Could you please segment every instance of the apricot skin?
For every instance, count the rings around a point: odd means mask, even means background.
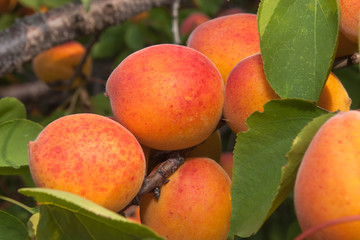
[[[190,157],[204,157],[211,158],[217,162],[221,161],[220,160],[222,149],[222,145],[220,132],[221,131],[217,130],[207,139],[202,143],[193,149],[187,156]]]
[[[241,60],[260,51],[257,22],[257,17],[255,14],[243,13],[238,13],[216,18],[206,22],[197,27],[190,35],[187,41],[187,46],[195,49],[203,53],[212,60],[219,70],[225,83],[232,68]]]
[[[84,47],[79,42],[71,41],[66,43],[56,46],[45,51],[41,53],[34,58],[32,63],[35,74],[40,80],[44,82],[49,84],[64,83],[70,79],[73,75],[77,66],[79,65],[86,51]],[[82,70],[87,79],[90,76],[92,68],[92,62],[89,56],[84,63]],[[74,88],[86,80],[79,76],[73,82],[70,88]],[[55,89],[62,90],[68,87],[62,86],[56,86]]]
[[[357,44],[358,43],[359,25],[360,0],[340,0],[340,9],[341,13],[340,26],[340,30],[346,37],[352,41]]]
[[[45,127],[35,141],[29,143],[29,165],[32,177],[37,187],[51,188],[71,192],[77,194],[93,201],[113,211],[118,211],[125,207],[135,196],[141,187],[145,174],[145,157],[140,145],[132,134],[118,123],[106,117],[98,115],[85,113],[65,116],[56,120]]]
[[[184,46],[169,44],[160,44],[145,48],[134,53],[121,62],[109,77],[106,87],[115,119],[129,130],[136,136],[140,143],[151,148],[161,150],[174,150],[191,147],[202,142],[208,138],[215,129],[222,114],[224,87],[220,74],[214,65],[207,57],[195,50]]]
[[[230,194],[230,189],[231,181],[229,177],[225,172],[214,160],[207,158],[187,158],[184,163],[173,175],[169,177],[169,182],[162,186],[159,200],[157,202],[152,194],[148,194],[141,200],[140,207],[140,212],[141,222],[151,228],[159,234],[169,240],[202,240],[215,239],[219,240],[227,238],[229,228],[231,207]]]
[[[247,130],[247,126],[245,125],[245,121],[254,111],[263,111],[263,105],[273,99],[278,99],[280,98],[271,87],[267,80],[264,72],[262,59],[260,54],[256,54],[239,62],[230,74],[225,86],[224,112],[224,116],[230,128],[236,133]],[[334,111],[338,110],[343,111],[347,111],[350,109],[351,101],[345,89],[339,79],[332,73],[331,73],[328,78],[319,99],[319,100],[317,105],[329,111]]]
[[[223,168],[232,180],[232,176],[233,162],[234,161],[233,158],[234,156],[232,152],[223,152],[221,155],[219,163]]]
[[[351,110],[347,112],[341,112],[327,121],[323,125],[318,131],[311,142],[303,158],[298,171],[294,191],[294,199],[296,214],[303,232],[310,228],[341,217],[356,215],[360,214],[360,181],[359,173],[360,165],[360,112]],[[349,223],[345,223],[324,229],[312,235],[307,239],[315,240],[319,239],[334,240],[348,240],[359,239],[360,233],[360,222],[353,222]]]

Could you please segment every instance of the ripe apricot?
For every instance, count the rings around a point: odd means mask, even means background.
[[[186,45],[203,53],[213,61],[219,70],[225,82],[232,68],[241,60],[249,56],[260,52],[260,48],[257,23],[257,17],[255,14],[243,13],[238,13],[216,18],[206,22],[197,27],[190,35]]]
[[[202,240],[215,239],[219,240],[227,238],[229,228],[231,208],[230,191],[231,180],[224,170],[214,160],[207,158],[187,158],[182,166],[172,175],[167,179],[170,181],[161,187],[161,194],[159,200],[156,200],[152,193],[145,195],[140,204],[140,214],[141,222],[151,228],[159,234],[169,240]]]
[[[145,174],[145,158],[141,146],[133,135],[126,129],[118,123],[109,118],[94,114],[83,113],[65,116],[54,121],[44,128],[35,141],[29,143],[29,165],[32,177],[36,186],[61,190],[77,194],[93,201],[113,211],[118,211],[125,207],[137,194],[142,184]]]
[[[264,72],[262,59],[260,54],[256,54],[239,62],[230,74],[225,86],[224,112],[224,116],[231,129],[236,133],[240,131],[247,131],[247,126],[245,125],[245,121],[254,111],[263,111],[263,105],[273,99],[278,99],[280,98],[271,87],[267,80]],[[319,99],[318,104],[321,107],[329,111],[335,111],[337,110],[346,111],[350,109],[351,101],[345,89],[339,79],[332,73],[331,73],[328,78]]]
[[[305,231],[313,227],[344,217],[360,214],[360,195],[358,190],[360,187],[360,179],[359,175],[360,163],[360,112],[352,110],[345,112],[340,112],[325,122],[320,128],[312,140],[305,153],[297,173],[294,191],[294,200],[296,213],[301,229]],[[354,222],[344,223],[323,229],[311,235],[308,239],[345,240],[359,239],[360,233],[360,222]]]
[[[172,44],[159,44],[142,49],[130,55],[117,66],[109,77],[106,86],[106,91],[109,98],[115,119],[135,135],[140,143],[151,148],[161,150],[174,150],[186,148],[199,144],[208,138],[215,129],[221,116],[223,103],[224,87],[220,74],[213,63],[203,54],[191,48]]]
[[[84,47],[79,43],[75,41],[71,41],[66,43],[56,46],[41,53],[34,58],[32,63],[34,72],[37,77],[42,81],[51,85],[55,85],[54,87],[59,90],[69,88],[65,85],[60,85],[66,83],[73,75],[77,67],[80,63],[86,51]],[[70,88],[74,88],[81,84],[84,80],[90,76],[92,68],[92,62],[90,57],[88,57],[83,65],[82,72],[86,77],[78,76],[73,82]]]
[[[340,30],[346,37],[352,41],[357,44],[358,43],[359,27],[359,19],[360,5],[360,1],[358,0],[340,0],[340,9],[341,13],[340,24]]]

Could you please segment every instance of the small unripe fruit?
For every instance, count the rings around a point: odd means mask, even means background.
[[[126,129],[118,123],[109,118],[94,114],[87,114],[83,113],[65,116],[54,121],[44,128],[35,141],[29,143],[29,167],[36,186],[67,191],[84,197],[113,211],[118,211],[125,207],[135,196],[138,192],[144,179],[146,166],[144,154],[140,145],[133,135]]]

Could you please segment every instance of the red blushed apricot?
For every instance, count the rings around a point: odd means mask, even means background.
[[[360,193],[356,190],[360,188],[360,179],[359,175],[360,163],[360,112],[351,110],[346,112],[341,112],[328,120],[320,127],[307,149],[298,170],[294,190],[294,201],[296,213],[301,229],[305,231],[314,227],[342,218],[360,214]],[[360,233],[360,221],[343,223],[322,229],[311,235],[306,239],[313,240],[350,240],[359,239]]]
[[[359,27],[359,19],[360,5],[360,1],[358,0],[340,0],[340,9],[341,13],[340,26],[340,31],[349,39],[357,44],[358,43]]]
[[[231,208],[230,193],[231,180],[224,170],[214,160],[207,158],[187,158],[182,166],[173,174],[167,179],[170,181],[161,187],[161,194],[158,202],[152,194],[145,195],[140,204],[140,214],[141,222],[151,228],[159,234],[169,240],[210,240],[208,239],[225,240],[227,237],[229,228]]]
[[[107,117],[93,114],[74,114],[57,119],[44,128],[35,141],[29,143],[29,165],[32,177],[36,186],[67,191],[84,197],[113,211],[118,211],[125,207],[135,196],[141,187],[145,174],[145,158],[141,146],[133,135],[121,125]]]
[[[205,22],[211,19],[209,17],[203,13],[199,12],[195,12],[191,14],[184,19],[180,26],[180,34],[183,36],[190,34],[196,27]]]
[[[66,43],[56,46],[41,53],[34,58],[32,63],[35,74],[40,80],[46,83],[52,84],[59,83],[68,81],[73,75],[77,67],[80,63],[86,51],[83,45],[75,41],[71,41]],[[90,76],[92,68],[92,62],[89,56],[83,66],[82,71],[86,79]],[[71,86],[72,89],[77,86],[85,80],[79,75],[74,81]],[[67,88],[63,86],[54,87],[59,90]]]
[[[190,147],[200,143],[208,138],[216,127],[221,116],[223,103],[224,87],[221,77],[215,66],[206,56],[191,48],[170,44],[161,44],[148,47],[138,51],[129,56],[117,66],[108,79],[106,86],[106,92],[109,97],[115,119],[133,133],[142,144],[151,148],[161,150],[175,150]]]
[[[212,60],[219,70],[225,82],[233,67],[241,60],[249,56],[260,52],[260,48],[257,23],[257,17],[255,14],[243,13],[239,13],[216,18],[206,22],[197,27],[190,35],[186,45],[203,53]]]
[[[230,128],[236,133],[247,130],[245,123],[246,120],[253,112],[258,111],[262,112],[264,104],[271,100],[280,98],[271,87],[267,80],[264,72],[262,59],[260,54],[256,54],[239,62],[229,75],[225,88],[224,111],[224,116]],[[318,106],[330,111],[335,111],[337,110],[346,111],[350,110],[351,100],[341,82],[333,73],[330,73],[319,99]]]

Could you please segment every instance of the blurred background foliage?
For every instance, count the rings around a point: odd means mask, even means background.
[[[58,91],[51,89],[40,96],[28,96],[21,100],[26,106],[28,118],[44,126],[63,115],[79,112],[91,112],[107,116],[112,115],[108,99],[104,94],[106,80],[116,66],[131,53],[150,45],[164,43],[173,43],[171,6],[155,8],[148,12],[144,12],[129,20],[119,25],[110,27],[102,32],[99,36],[96,43],[92,46],[90,55],[93,61],[93,72],[84,89],[80,90]],[[292,239],[301,232],[295,217],[292,195],[274,212],[257,234],[249,239],[275,240]],[[178,14],[179,26],[191,13],[200,12],[213,19],[225,13],[227,9],[232,9],[243,12],[256,13],[259,0],[182,0]],[[5,11],[0,11],[0,30],[7,28],[16,20],[39,12],[44,12],[71,2],[73,0],[15,0],[13,6]],[[30,174],[26,173],[20,176],[0,176],[0,194],[34,207],[35,202],[16,192],[20,187],[33,186]],[[340,78],[352,99],[352,109],[360,109],[360,79],[358,66],[351,66],[333,71]],[[35,83],[39,81],[34,74],[31,63],[24,65],[22,69],[8,74],[0,78],[0,89],[2,93],[0,97],[5,97],[6,89],[12,87],[20,87],[25,84]],[[20,207],[0,199],[0,210],[4,210],[17,216],[26,223],[30,215]],[[236,136],[226,126],[221,131],[223,152],[232,152]],[[86,36],[77,40],[86,45],[89,41],[91,36]],[[185,45],[189,34],[181,35],[181,44]]]

